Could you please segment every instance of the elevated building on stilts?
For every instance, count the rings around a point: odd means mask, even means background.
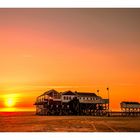
[[[36,114],[39,115],[89,115],[98,116],[107,115],[107,114],[109,110],[109,99],[103,99],[102,97],[98,96],[94,93],[84,92],[76,92],[78,91],[72,92],[73,91],[58,92],[55,90],[50,90],[37,97],[36,101],[34,105],[36,106]]]
[[[125,116],[140,116],[140,103],[138,102],[132,102],[126,101],[122,101],[120,104],[122,112],[122,115]]]

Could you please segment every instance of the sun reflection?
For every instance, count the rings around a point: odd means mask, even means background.
[[[11,107],[8,107],[0,109],[0,112],[13,112],[17,111],[17,108]]]

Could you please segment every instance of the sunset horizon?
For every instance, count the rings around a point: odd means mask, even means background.
[[[0,68],[0,111],[10,112],[19,111],[35,111],[35,106],[33,105],[36,99],[36,97],[51,89],[54,89],[60,92],[69,90],[83,92],[92,92],[96,94],[99,89],[99,96],[105,98],[109,97],[106,89],[109,87],[110,91],[110,110],[120,110],[120,103],[123,101],[131,101],[140,102],[139,91],[140,93],[140,54],[139,56],[140,48],[140,21],[139,17],[140,13],[140,9],[0,9]]]
[[[47,88],[49,89],[41,93],[34,97],[34,100],[28,104],[25,104],[21,106],[18,106],[18,102],[17,100],[19,96],[19,94],[10,94],[9,96],[7,93],[5,97],[3,97],[4,103],[2,108],[0,108],[0,112],[29,112],[27,111],[35,112],[35,107],[34,103],[36,102],[36,98],[41,95],[48,91],[55,90],[59,92],[60,92],[60,94],[67,91],[77,92],[81,92],[94,93],[98,96],[102,97],[106,99],[108,99],[108,95],[107,88],[106,88],[103,90],[97,89],[96,91],[90,90],[73,90],[76,89],[85,88],[85,89],[89,86],[83,86],[79,88],[80,87],[76,86],[78,88],[72,87],[74,88],[67,88],[71,86],[69,86],[66,88],[62,90],[59,89],[63,88],[60,86],[61,88],[54,89],[52,88]],[[118,103],[116,108],[112,108],[112,102],[109,96],[110,103],[110,111],[121,111],[120,104],[122,101],[135,102],[135,101],[139,102],[140,101],[134,100],[122,100],[119,102]],[[110,97],[111,96],[111,92],[109,94]],[[101,94],[101,91],[105,91],[103,92]],[[108,89],[110,90],[110,88]],[[7,96],[9,97],[6,97]]]

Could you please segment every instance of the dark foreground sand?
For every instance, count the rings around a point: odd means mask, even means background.
[[[103,117],[83,116],[37,116],[32,112],[21,112],[15,113],[17,112],[9,113],[4,113],[0,112],[0,132],[140,132],[140,117]]]

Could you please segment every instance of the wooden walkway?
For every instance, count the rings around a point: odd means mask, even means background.
[[[120,116],[128,117],[126,116],[131,117],[138,117],[139,116],[140,118],[140,112],[129,112],[115,111],[111,111],[113,112],[109,112],[109,116],[116,117],[122,117]]]

